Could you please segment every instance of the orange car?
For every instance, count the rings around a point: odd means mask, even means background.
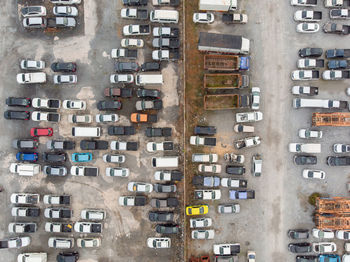
[[[148,114],[135,113],[131,114],[131,122],[136,123],[140,123],[153,122],[157,122],[157,115],[155,114]]]

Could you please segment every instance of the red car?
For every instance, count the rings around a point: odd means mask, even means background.
[[[32,137],[47,136],[52,136],[53,134],[53,129],[51,128],[31,128],[30,133]]]

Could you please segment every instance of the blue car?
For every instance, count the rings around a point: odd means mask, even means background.
[[[341,262],[341,259],[339,255],[329,254],[328,255],[322,254],[324,255],[320,255],[319,258],[319,262]]]
[[[72,156],[72,162],[88,162],[92,161],[92,153],[73,153]]]
[[[16,154],[16,159],[19,161],[23,161],[36,162],[38,159],[38,153],[28,153],[20,152]]]

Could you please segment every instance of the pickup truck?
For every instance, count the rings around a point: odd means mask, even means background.
[[[180,4],[180,0],[152,0],[153,7],[154,6],[171,6],[175,7],[179,5]]]
[[[350,56],[350,49],[329,49],[331,50],[326,50],[326,58],[330,59],[335,58],[349,58]]]
[[[79,166],[72,166],[70,170],[71,175],[76,176],[89,176],[94,177],[98,176],[98,169],[97,167]]]
[[[67,208],[59,208],[53,207],[51,208],[46,208],[44,212],[44,216],[47,218],[56,219],[63,218],[63,219],[67,218],[71,218],[73,213],[73,212],[71,209]]]
[[[294,20],[297,21],[303,21],[308,22],[321,21],[322,19],[322,12],[318,11],[306,10],[299,10],[294,13]]]
[[[180,43],[179,39],[171,38],[154,38],[152,42],[153,47],[156,48],[163,48],[176,49],[180,47]]]
[[[198,200],[217,200],[221,199],[221,191],[219,190],[195,190],[194,193],[194,198]]]
[[[13,207],[11,210],[11,215],[15,217],[39,217],[40,215],[40,208],[34,207]]]
[[[323,68],[325,63],[324,64],[324,59],[318,59],[307,58],[303,59],[299,59],[297,63],[297,67],[301,69],[310,69],[319,68]]]
[[[294,6],[299,6],[312,7],[317,5],[317,0],[291,0],[291,5]]]
[[[136,102],[136,110],[140,111],[154,109],[154,110],[158,110],[162,109],[163,105],[163,104],[162,100],[158,99],[156,100],[141,100]]]
[[[214,163],[218,161],[218,155],[216,154],[202,154],[198,153],[196,154],[192,154],[192,162],[207,163]]]
[[[230,190],[229,193],[229,198],[233,200],[240,200],[255,199],[255,191],[253,190]]]
[[[238,188],[246,188],[247,186],[247,180],[240,179],[228,178],[222,178],[221,181],[221,186],[225,187]]]
[[[30,84],[41,83],[45,83],[46,81],[46,74],[42,72],[37,72],[35,73],[23,73],[17,74],[17,83],[22,84]]]
[[[10,223],[8,226],[8,231],[11,233],[20,233],[18,234],[25,233],[35,233],[37,230],[37,224],[32,222],[26,223],[16,222],[18,223]]]
[[[73,225],[72,223],[68,223],[50,222],[46,222],[45,225],[45,230],[46,232],[61,233],[72,233],[73,229]]]
[[[291,75],[292,80],[304,81],[309,80],[318,80],[320,75],[320,72],[317,70],[294,70]]]
[[[239,243],[236,243],[232,244],[217,244],[213,245],[213,253],[216,255],[224,256],[235,255],[240,253],[240,245]]]
[[[39,200],[39,194],[20,193],[12,193],[10,199],[11,203],[16,204],[26,204],[33,205],[38,204]]]
[[[331,69],[349,69],[350,67],[350,60],[329,60],[327,64],[328,68]]]
[[[31,119],[34,121],[42,121],[55,122],[59,122],[60,120],[60,114],[51,112],[35,111],[33,113],[32,111]]]
[[[25,247],[29,245],[30,245],[30,237],[14,237],[4,240],[0,240],[0,249],[9,248],[18,248]]]
[[[322,74],[322,78],[325,80],[339,80],[350,79],[350,70],[325,70]]]
[[[348,9],[331,9],[329,13],[330,14],[330,18],[333,19],[350,19],[350,10]]]
[[[132,126],[109,126],[108,129],[108,134],[111,135],[134,135],[135,133],[135,128]]]
[[[334,8],[332,7],[337,8],[348,7],[350,4],[349,0],[325,0],[324,3],[325,7],[330,8]]]
[[[222,15],[222,22],[229,24],[236,23],[240,24],[244,24],[248,22],[248,16],[246,14],[232,13],[234,14],[226,13]]]
[[[156,114],[148,114],[134,113],[132,114],[131,115],[131,122],[136,123],[154,123],[158,121],[158,118]]]
[[[192,180],[192,184],[196,186],[211,187],[216,187],[220,186],[220,177],[214,176],[205,176],[195,175]]]
[[[148,18],[148,10],[144,9],[128,8],[125,8],[121,9],[121,17],[126,19],[130,19],[147,20]]]
[[[44,195],[43,200],[44,204],[53,205],[70,205],[71,200],[71,196],[69,195]]]
[[[128,88],[124,87],[122,88],[105,88],[104,91],[104,95],[107,97],[122,97],[129,98],[133,96],[133,90],[132,88]]]
[[[241,149],[250,147],[254,147],[260,145],[261,142],[260,137],[256,136],[254,137],[247,137],[233,142],[235,148],[237,149]]]
[[[153,36],[156,37],[161,37],[174,38],[178,38],[180,34],[179,33],[179,29],[174,27],[154,27],[153,30]]]
[[[110,146],[111,148],[111,150],[129,151],[137,151],[138,149],[138,144],[137,142],[133,142],[117,141],[112,141]]]
[[[255,111],[251,112],[248,112],[236,113],[236,122],[239,123],[255,122],[260,121],[263,119],[263,113],[259,111]]]
[[[146,136],[149,137],[167,137],[172,135],[172,129],[170,128],[157,128],[147,127],[145,133]]]
[[[297,95],[304,95],[313,96],[318,95],[319,91],[318,87],[312,86],[293,86],[292,89],[292,94]]]
[[[35,108],[52,109],[59,109],[61,105],[61,101],[57,99],[51,99],[37,98],[33,98],[32,101],[32,106]]]
[[[124,5],[131,6],[140,6],[140,5],[144,6],[148,4],[148,0],[124,0],[122,1]]]
[[[179,60],[180,56],[180,52],[177,50],[154,50],[152,53],[152,59],[158,61],[164,61],[162,60],[172,61]]]
[[[147,150],[148,152],[163,151],[170,151],[174,150],[174,143],[171,141],[165,141],[163,142],[158,142],[160,143],[154,142],[148,142],[147,145]]]
[[[120,196],[118,201],[120,206],[145,206],[147,201],[147,198],[144,196]]]
[[[339,24],[335,23],[327,22],[329,23],[324,24],[323,29],[324,32],[327,33],[338,34],[342,35],[346,35],[350,34],[350,26],[348,25]]]
[[[120,58],[133,59],[137,59],[137,50],[133,50],[124,48],[120,48],[116,49],[112,49],[111,54],[111,58]]]
[[[53,18],[48,18],[47,21],[47,27],[50,28],[56,28],[63,27],[61,28],[68,27],[75,27],[76,25],[76,21],[74,18],[70,17],[57,17]]]
[[[190,138],[190,144],[193,145],[199,145],[212,146],[216,146],[216,138],[208,137],[192,136]]]
[[[140,35],[149,35],[150,33],[150,25],[127,25],[123,27],[123,33],[125,36]]]

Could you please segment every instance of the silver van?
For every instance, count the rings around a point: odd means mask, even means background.
[[[162,74],[138,74],[137,76],[136,74],[135,81],[136,85],[140,86],[151,85],[162,85],[163,83],[163,78]]]
[[[151,161],[152,162],[152,166],[158,168],[156,167],[165,168],[176,168],[178,167],[179,157],[153,157]]]
[[[101,128],[99,127],[73,127],[72,130],[72,136],[79,137],[100,137],[101,135]]]
[[[155,10],[150,12],[150,20],[151,22],[166,23],[178,23],[179,17],[179,12],[175,10]]]

